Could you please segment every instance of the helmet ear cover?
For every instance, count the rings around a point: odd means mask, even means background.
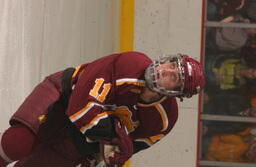
[[[153,91],[165,96],[175,96],[181,98],[186,97],[188,98],[193,96],[193,95],[198,93],[203,87],[205,83],[204,78],[202,67],[199,62],[185,55],[179,54],[175,55],[165,55],[153,61],[151,65],[146,69],[145,74],[146,85]],[[168,62],[177,62],[178,67],[180,72],[179,74],[182,85],[179,87],[172,90],[169,90],[165,88],[158,85],[158,81],[156,76],[158,72],[157,71],[156,69],[158,66]]]
[[[183,61],[185,66],[184,70],[185,69],[184,73],[185,75],[185,80],[184,93],[183,91],[184,97],[185,97],[189,98],[198,93],[202,90],[205,85],[205,79],[202,65],[197,61],[195,59],[191,58],[186,55],[182,55]]]

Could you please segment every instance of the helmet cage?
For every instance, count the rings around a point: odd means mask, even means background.
[[[152,64],[146,69],[145,76],[146,83],[149,88],[154,91],[157,92],[162,95],[169,96],[175,96],[182,95],[184,90],[185,81],[185,77],[184,62],[183,62],[180,54],[176,54],[178,55],[164,55],[160,57],[156,60],[154,60]],[[156,70],[158,66],[162,65],[161,64],[167,63],[169,62],[175,62],[177,63],[177,67],[179,70],[179,75],[182,85],[177,88],[176,88],[173,90],[166,89],[166,88],[161,86],[157,83],[159,83],[159,74],[158,70]]]

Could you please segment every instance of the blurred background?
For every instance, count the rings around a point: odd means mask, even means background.
[[[126,166],[139,167],[171,166],[184,167],[209,166],[232,167],[250,167],[255,166],[256,148],[254,141],[256,133],[255,128],[255,82],[256,74],[255,70],[256,54],[255,50],[256,44],[255,38],[256,28],[255,23],[256,15],[255,11],[256,3],[252,0],[131,0],[77,0],[73,1],[67,0],[24,0],[20,1],[12,0],[0,0],[0,104],[1,108],[0,131],[8,127],[8,120],[29,93],[45,76],[70,66],[76,66],[115,52],[134,50],[143,52],[153,59],[165,53],[184,53],[200,61],[204,64],[207,82],[206,88],[201,95],[179,102],[179,119],[172,132],[154,146],[135,155]]]
[[[207,84],[201,99],[202,105],[200,125],[201,130],[199,136],[200,140],[199,153],[200,167],[211,166],[236,166],[251,167],[256,166],[256,87],[256,0],[208,0],[204,2],[204,27],[203,52],[202,60],[204,64]]]

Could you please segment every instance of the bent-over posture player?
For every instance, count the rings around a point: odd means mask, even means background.
[[[176,98],[190,97],[198,93],[203,87],[205,83],[201,65],[195,60],[185,55],[180,54],[163,56],[153,62],[147,56],[142,53],[136,52],[126,52],[112,55],[101,58],[90,63],[84,64],[76,68],[69,68],[63,71],[55,73],[45,78],[45,80],[36,86],[36,87],[10,119],[10,128],[1,133],[0,142],[0,167],[3,167],[12,162],[17,161],[14,167],[73,167],[78,166],[91,167],[95,166],[100,160],[99,156],[103,159],[107,167],[121,167],[131,156],[139,151],[149,147],[158,141],[171,131],[178,117],[178,112]]]

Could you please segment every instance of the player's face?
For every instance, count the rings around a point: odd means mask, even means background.
[[[157,73],[156,76],[157,84],[161,87],[163,87],[168,90],[174,90],[180,87],[181,87],[182,83],[180,76],[180,68],[179,70],[177,62],[169,62],[167,63],[161,64],[157,67],[156,68]]]

